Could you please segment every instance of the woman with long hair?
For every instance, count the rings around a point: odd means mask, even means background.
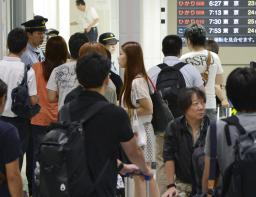
[[[119,98],[120,104],[128,113],[131,119],[134,131],[137,136],[139,145],[140,145],[144,152],[145,160],[150,168],[153,162],[155,162],[154,141],[154,133],[153,128],[151,123],[153,111],[153,105],[150,97],[149,88],[148,77],[145,69],[143,57],[143,53],[140,45],[136,42],[127,42],[121,46],[119,61],[120,66],[125,69],[124,78],[124,85]],[[145,191],[146,191],[144,178],[142,177],[134,176],[135,188],[135,197],[142,197],[146,196]],[[158,187],[153,177],[150,182],[150,191],[152,197],[159,197],[159,192]],[[136,129],[135,126],[135,121],[136,123]]]
[[[60,36],[51,37],[47,42],[46,46],[45,61],[34,64],[32,67],[34,69],[37,83],[37,92],[39,99],[39,104],[41,107],[40,112],[31,119],[32,130],[33,146],[33,170],[35,167],[36,161],[38,160],[38,156],[39,146],[45,134],[46,134],[47,128],[50,124],[57,121],[58,111],[58,102],[50,103],[47,97],[47,91],[46,86],[52,71],[56,67],[66,62],[68,57],[68,52],[67,45],[64,39]],[[33,182],[34,185],[34,179]]]

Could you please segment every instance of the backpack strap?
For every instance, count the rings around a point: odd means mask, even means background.
[[[21,84],[26,84],[27,82],[27,74],[28,70],[32,67],[31,66],[30,64],[26,65],[24,67],[24,76],[22,80]]]
[[[64,105],[61,109],[59,113],[59,121],[64,122],[71,122],[70,111],[70,102],[68,102],[68,103]]]
[[[231,146],[232,145],[230,133],[229,126],[232,125],[236,127],[239,132],[239,135],[243,135],[246,134],[246,130],[243,128],[239,122],[239,120],[237,116],[233,116],[223,119],[222,120],[227,123],[224,128],[225,132],[226,139],[228,146]]]
[[[107,103],[109,102],[104,101],[100,101],[98,102],[97,102],[90,107],[89,108],[84,114],[84,115],[80,122],[83,124],[91,118],[99,111],[104,107],[111,104]],[[65,122],[72,122],[72,120],[70,115],[71,103],[73,102],[68,102],[70,103],[65,104],[62,108],[59,114],[59,120]]]
[[[88,112],[86,109],[86,112],[84,116],[81,121],[82,125],[83,124],[86,122],[95,115],[95,114],[106,106],[110,105],[111,104],[106,101],[99,101],[97,102],[90,107],[89,106]],[[70,108],[70,105],[69,106]]]
[[[157,65],[162,71],[163,69],[168,67],[169,66],[165,63],[163,63],[158,65]]]
[[[180,62],[171,67],[177,70],[179,70],[184,66],[188,64],[184,62]]]
[[[179,70],[188,63],[182,62],[180,62],[172,66],[171,67],[177,70]],[[162,70],[165,68],[170,67],[165,63],[161,63],[163,64],[156,65]]]
[[[208,195],[206,196],[213,196],[215,184],[215,182],[217,175],[217,140],[217,135],[216,122],[212,122],[210,125],[210,168],[208,180]]]

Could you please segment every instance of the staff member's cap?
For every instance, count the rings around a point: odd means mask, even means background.
[[[43,18],[38,18],[27,21],[21,24],[22,25],[24,26],[26,31],[28,30],[29,31],[40,31],[45,32],[46,30],[46,28],[45,23],[49,20],[46,18],[41,17]]]
[[[104,45],[113,45],[117,44],[118,41],[113,33],[107,32],[108,33],[104,33],[99,36],[99,42]]]

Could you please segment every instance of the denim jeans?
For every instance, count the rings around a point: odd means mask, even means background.
[[[96,43],[98,35],[98,31],[97,27],[92,27],[90,31],[89,32],[85,32],[85,33],[87,36],[90,42],[91,42],[95,41]]]

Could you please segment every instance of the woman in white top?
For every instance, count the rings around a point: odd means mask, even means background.
[[[149,166],[151,166],[152,162],[155,162],[154,141],[154,133],[153,128],[151,123],[153,111],[153,105],[151,100],[149,91],[148,78],[145,68],[143,58],[143,53],[140,45],[136,42],[128,42],[123,44],[120,51],[119,61],[120,67],[125,68],[124,79],[124,85],[120,95],[120,104],[128,113],[131,119],[134,131],[137,136],[138,142],[141,147],[144,151],[145,160],[146,160]],[[145,191],[146,191],[144,177],[134,176],[135,188],[135,197],[142,197],[146,196]],[[152,197],[160,197],[158,187],[153,177],[150,182],[150,191]]]

